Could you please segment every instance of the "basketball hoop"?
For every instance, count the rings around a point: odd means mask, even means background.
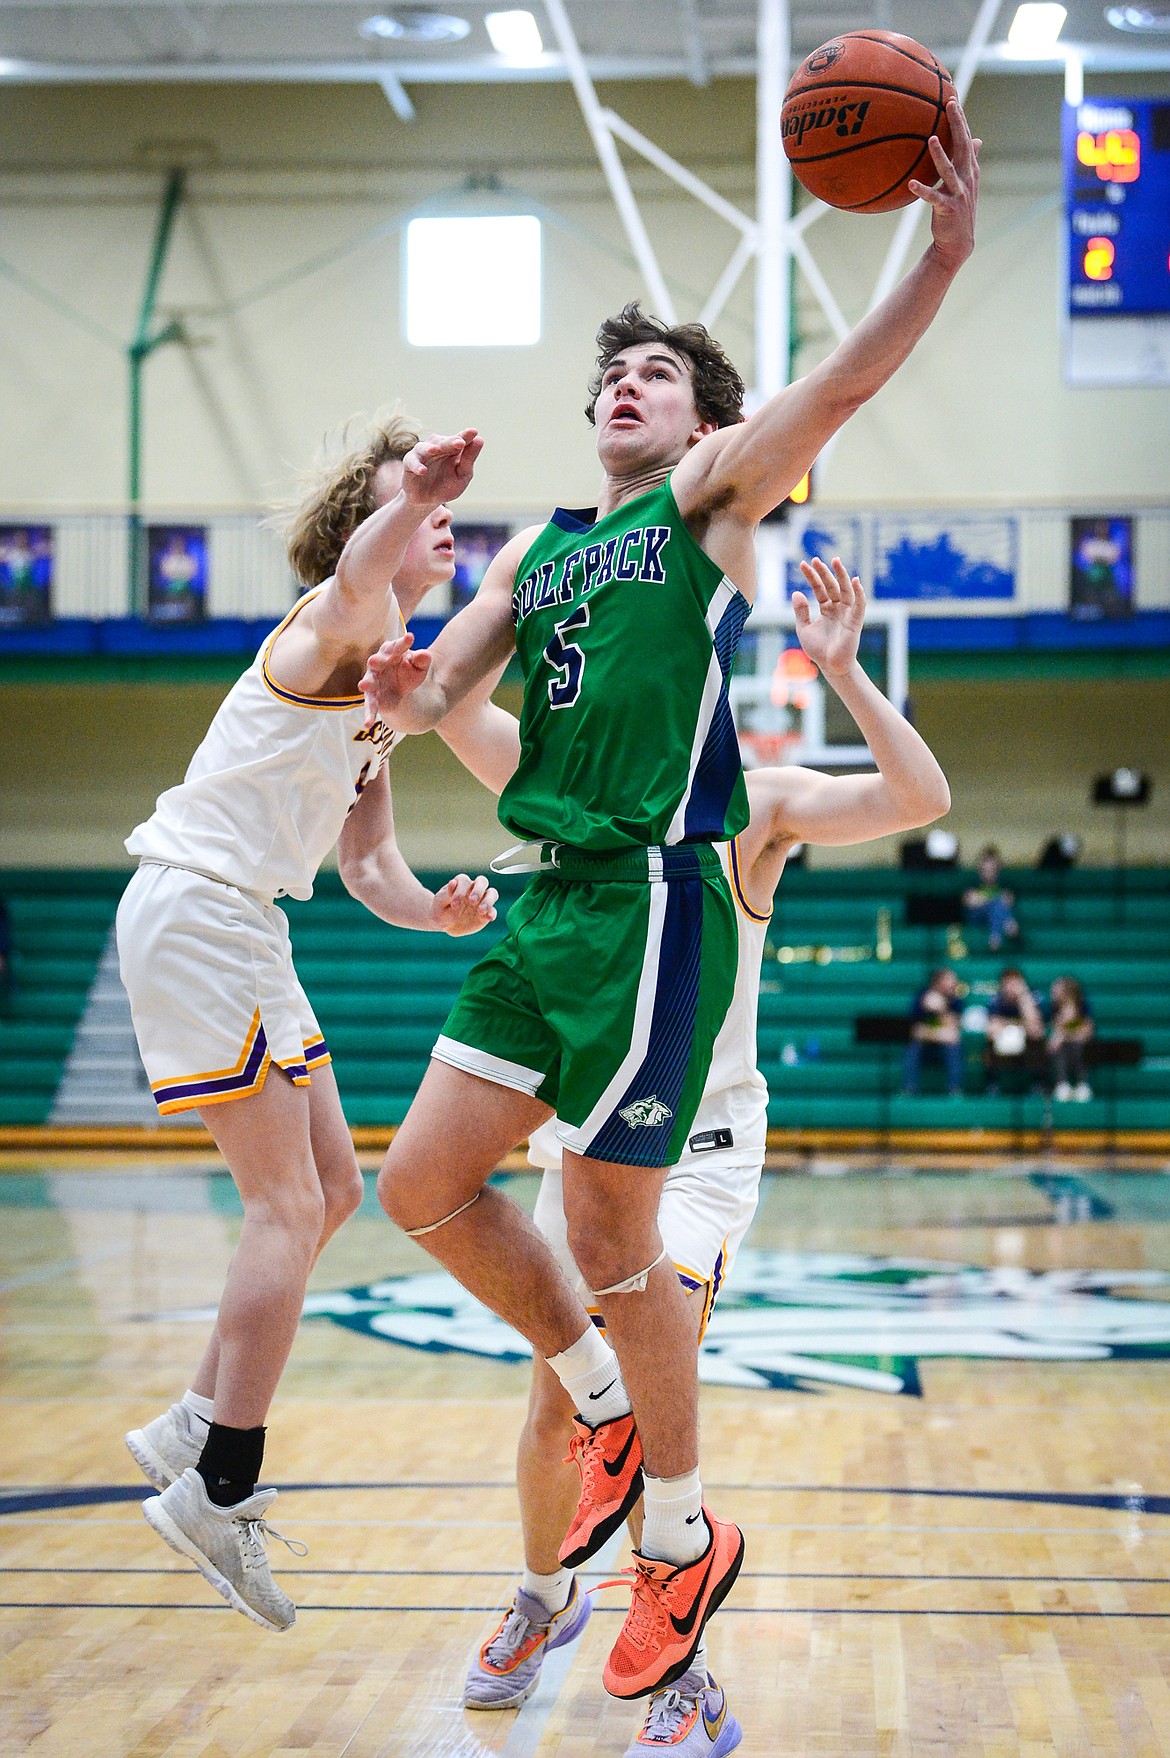
[[[783,765],[790,748],[800,742],[801,734],[796,731],[758,731],[741,729],[739,733],[741,756],[745,768],[751,769]]]

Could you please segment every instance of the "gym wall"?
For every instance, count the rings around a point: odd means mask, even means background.
[[[913,687],[915,721],[949,774],[954,804],[947,823],[959,836],[964,857],[970,860],[985,841],[998,842],[1008,861],[1031,862],[1051,833],[1069,830],[1083,836],[1086,863],[1110,864],[1114,848],[1114,814],[1088,805],[1092,777],[1118,764],[1132,764],[1156,776],[1152,806],[1129,815],[1127,846],[1129,860],[1165,864],[1170,837],[1170,721],[1165,713],[1165,680],[934,682]],[[157,794],[178,781],[227,687],[221,684],[10,686],[4,693],[0,737],[0,866],[130,866],[121,843],[131,828],[151,811]],[[390,760],[398,838],[412,865],[442,869],[481,868],[513,840],[498,824],[493,801],[433,735],[404,741]],[[853,849],[816,851],[816,865],[882,864],[896,861],[898,838]],[[518,710],[518,691],[507,684],[497,694],[505,706]]]
[[[551,503],[588,501],[595,478],[591,436],[580,411],[597,321],[641,288],[570,88],[538,84],[417,87],[417,121],[399,122],[376,86],[10,87],[0,117],[0,253],[17,273],[0,278],[0,504],[12,509],[118,505],[126,485],[126,368],[167,167],[189,166],[188,186],[160,290],[159,317],[179,316],[192,340],[160,349],[146,365],[145,495],[158,505],[251,507],[287,489],[326,431],[351,412],[399,398],[428,426],[480,425],[489,443],[464,511],[528,514]],[[984,76],[971,92],[972,124],[986,137],[980,247],[919,350],[890,386],[844,431],[821,488],[835,499],[1020,502],[1164,494],[1170,390],[1065,390],[1060,376],[1059,80]],[[420,203],[459,213],[535,207],[545,221],[545,336],[533,349],[417,350],[404,343],[400,313],[400,226]],[[734,201],[753,203],[755,85],[726,79],[701,92],[681,82],[606,86],[603,98]],[[683,316],[695,316],[732,250],[732,230],[648,167],[631,160],[632,175]],[[850,323],[862,316],[897,217],[828,216],[808,236]],[[750,382],[753,370],[750,274],[716,327]],[[822,314],[800,293],[801,371],[830,345]],[[452,273],[474,278],[475,263],[452,263]]]

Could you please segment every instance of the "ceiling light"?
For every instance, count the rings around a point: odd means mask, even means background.
[[[1107,7],[1105,15],[1108,23],[1115,29],[1140,33],[1170,33],[1170,6],[1147,6],[1125,5]]]
[[[423,9],[402,9],[389,14],[370,16],[359,27],[359,34],[369,41],[388,40],[432,44],[452,43],[464,39],[470,32],[470,23],[462,17]]]
[[[542,56],[544,48],[536,18],[527,9],[486,13],[484,22],[493,49],[500,55],[514,62],[534,62]]]
[[[1022,55],[1043,55],[1054,50],[1067,15],[1066,7],[1058,4],[1023,3],[1019,5],[1008,33],[1008,45],[1016,53]]]

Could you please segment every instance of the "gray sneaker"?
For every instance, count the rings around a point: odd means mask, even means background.
[[[625,1753],[624,1758],[646,1758],[646,1754],[660,1754],[667,1758],[723,1758],[742,1743],[742,1731],[738,1722],[728,1709],[724,1693],[708,1672],[691,1670],[675,1681],[674,1685],[656,1692],[651,1696],[642,1728]]]
[[[295,1623],[295,1605],[273,1580],[265,1549],[266,1538],[278,1538],[297,1555],[307,1554],[307,1547],[276,1532],[263,1518],[275,1499],[276,1489],[257,1490],[243,1502],[224,1509],[211,1502],[202,1477],[190,1467],[161,1495],[145,1499],[142,1510],[147,1520],[171,1548],[193,1561],[205,1578],[236,1609],[265,1628],[284,1631]]]
[[[505,1709],[518,1707],[535,1691],[545,1653],[573,1641],[582,1633],[592,1611],[591,1596],[580,1593],[574,1579],[565,1608],[551,1617],[543,1603],[519,1589],[500,1626],[474,1659],[466,1677],[463,1702],[468,1709]]]
[[[128,1432],[124,1437],[126,1445],[148,1481],[158,1490],[166,1490],[190,1466],[194,1466],[200,1457],[207,1432],[207,1424],[201,1421],[183,1404],[177,1403],[142,1428]]]

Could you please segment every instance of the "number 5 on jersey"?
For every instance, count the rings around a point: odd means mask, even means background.
[[[577,644],[565,638],[570,631],[582,630],[590,623],[589,605],[581,604],[565,619],[556,625],[554,635],[544,649],[544,659],[558,675],[548,683],[549,700],[553,709],[571,707],[579,698],[585,664],[585,655]]]

